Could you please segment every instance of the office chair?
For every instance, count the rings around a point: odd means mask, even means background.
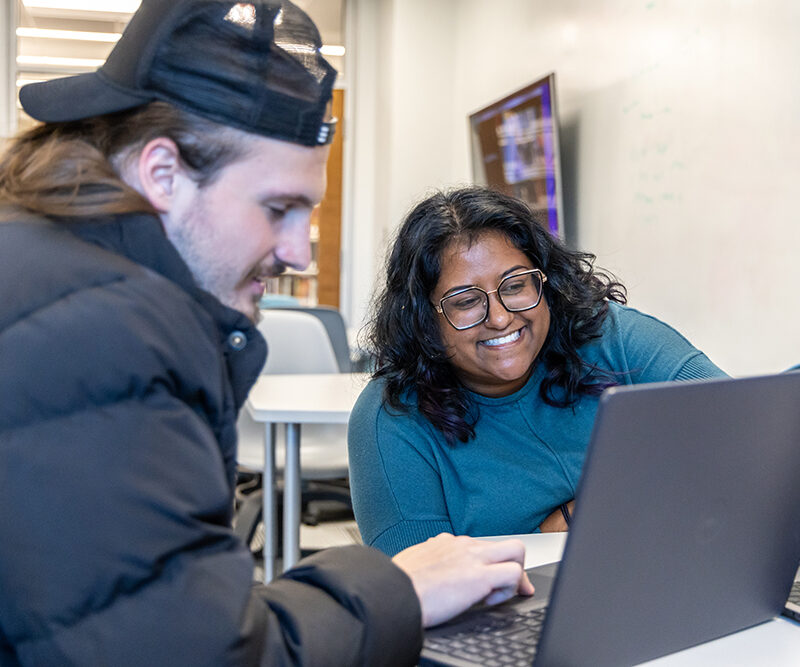
[[[302,306],[298,303],[262,301],[267,304],[264,308],[272,310],[277,309],[291,310],[308,313],[318,318],[324,324],[331,342],[339,367],[340,372],[365,372],[369,370],[372,361],[367,354],[362,352],[353,353],[350,347],[344,320],[339,310],[329,306]]]
[[[323,324],[329,338],[338,367],[338,371],[343,373],[352,372],[352,365],[345,324],[341,314],[337,309],[327,306],[310,307],[286,304],[269,308],[269,310],[279,309],[306,313],[314,316]]]
[[[352,517],[348,480],[348,461],[346,443],[346,424],[306,424],[302,426],[300,451],[303,511],[303,522],[312,525],[326,518]],[[267,340],[269,356],[261,374],[328,373],[340,373],[340,364],[327,331],[320,318],[299,309],[270,309],[263,310],[259,329]],[[263,470],[264,439],[264,425],[253,420],[244,408],[237,423],[239,441],[237,458],[240,465],[239,506],[235,523],[235,532],[249,544],[253,538],[261,512],[261,491],[254,490],[259,484],[252,478]],[[276,466],[279,476],[283,468],[285,457],[285,433],[278,431],[275,442]]]

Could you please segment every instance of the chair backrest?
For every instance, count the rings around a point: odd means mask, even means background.
[[[294,305],[287,303],[277,303],[268,305],[267,310],[282,309],[308,313],[316,317],[322,322],[326,329],[338,363],[340,372],[349,372],[353,371],[350,350],[345,323],[340,311],[335,308],[327,306],[319,306],[313,307]]]
[[[264,309],[262,313],[262,319],[258,326],[267,341],[268,349],[267,361],[261,374],[340,373],[339,364],[327,331],[320,319],[310,314],[294,309]]]

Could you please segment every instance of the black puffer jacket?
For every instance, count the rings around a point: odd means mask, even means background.
[[[253,585],[253,562],[247,549],[235,539],[230,528],[235,462],[235,422],[237,413],[265,358],[265,343],[247,319],[198,289],[155,217],[141,216],[74,222],[53,222],[5,209],[0,216],[0,665],[349,665],[410,664],[415,660],[421,643],[420,610],[410,582],[383,554],[359,546],[318,553],[269,586]],[[247,344],[239,351],[228,344],[234,331],[244,334]]]

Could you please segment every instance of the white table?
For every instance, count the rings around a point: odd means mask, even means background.
[[[668,667],[705,667],[718,665],[735,666],[800,666],[800,625],[782,616],[742,631],[644,663],[649,666]],[[526,547],[525,567],[528,568],[560,560],[566,539],[566,533],[551,533],[513,536],[523,541]],[[500,540],[506,537],[492,537],[483,539]]]
[[[369,374],[309,374],[273,375],[267,374],[260,377],[249,394],[246,406],[253,420],[264,423],[264,427],[263,512],[265,531],[264,560],[264,581],[270,581],[275,575],[276,541],[276,513],[274,494],[269,491],[275,488],[275,428],[280,424],[286,425],[286,451],[284,472],[283,511],[283,568],[287,569],[300,559],[299,534],[301,502],[300,473],[300,424],[338,424],[347,423],[352,407],[369,378]]]

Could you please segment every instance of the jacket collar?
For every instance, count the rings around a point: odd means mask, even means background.
[[[224,305],[215,297],[198,286],[185,262],[167,237],[158,218],[148,214],[125,214],[93,218],[53,219],[59,226],[85,241],[122,256],[163,276],[183,289],[210,315],[216,326],[219,346],[228,367],[236,410],[240,408],[264,365],[267,351],[266,342],[254,324],[242,313]],[[21,221],[27,219],[45,221],[43,217],[7,208],[0,209],[0,219]]]

